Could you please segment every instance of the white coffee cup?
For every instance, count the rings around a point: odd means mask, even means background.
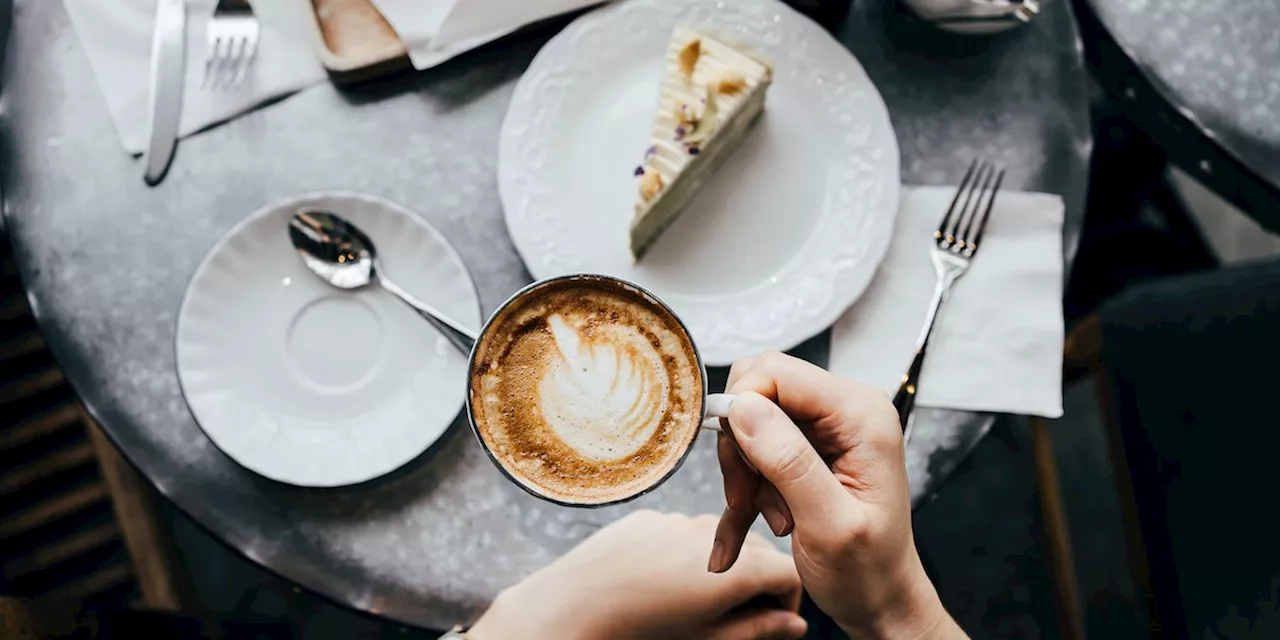
[[[500,305],[482,327],[471,353],[468,366],[468,386],[473,383],[477,354],[489,333],[494,327],[494,321],[502,317],[505,309],[532,296],[537,296],[544,288],[571,280],[586,280],[605,283],[629,289],[640,294],[651,303],[665,310],[676,322],[692,348],[700,376],[702,400],[702,414],[701,429],[722,432],[720,419],[727,418],[734,396],[722,393],[708,393],[708,382],[706,369],[695,342],[678,315],[656,296],[641,286],[616,277],[596,274],[575,274],[541,280],[533,283],[516,292]],[[565,501],[541,493],[515,478],[501,463],[487,444],[477,423],[476,412],[472,402],[473,390],[469,388],[467,395],[467,411],[469,423],[478,441],[488,457],[507,478],[534,496],[565,506],[582,507],[601,507],[629,501],[648,493],[665,482],[680,468],[691,450],[697,438],[692,438],[674,466],[665,475],[635,493],[609,502],[585,504]]]

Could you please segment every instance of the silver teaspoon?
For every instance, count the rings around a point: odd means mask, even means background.
[[[289,236],[302,261],[309,269],[331,285],[344,289],[355,289],[375,283],[411,307],[440,332],[465,356],[469,355],[477,339],[474,333],[427,303],[417,299],[387,278],[378,265],[375,246],[370,239],[353,224],[334,213],[313,209],[302,209],[289,222]]]

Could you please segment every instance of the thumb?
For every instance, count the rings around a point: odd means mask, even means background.
[[[762,610],[746,611],[733,615],[714,629],[706,636],[707,640],[800,640],[807,631],[807,622],[795,612],[778,609]]]
[[[737,396],[730,407],[728,420],[735,439],[744,454],[766,479],[777,489],[798,520],[807,517],[819,517],[848,496],[839,482],[801,431],[781,409],[758,393],[748,392]]]

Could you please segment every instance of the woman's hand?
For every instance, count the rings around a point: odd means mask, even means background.
[[[704,639],[708,640],[799,639],[806,631],[805,621],[796,614],[800,595],[800,580],[793,561],[759,536],[746,537],[735,567],[721,574],[707,573],[705,564],[717,524],[714,516],[689,517],[640,510],[604,528],[563,557],[502,593],[466,636],[475,640],[564,639]]]
[[[918,638],[965,637],[942,605],[919,560],[912,535],[910,501],[900,426],[893,406],[882,391],[837,377],[816,366],[782,354],[772,353],[735,362],[730,374],[726,392],[737,395],[728,418],[733,437],[722,435],[718,444],[728,506],[721,520],[708,569],[721,572],[733,566],[750,525],[760,511],[776,535],[791,534],[795,563],[805,588],[816,604],[854,638]]]

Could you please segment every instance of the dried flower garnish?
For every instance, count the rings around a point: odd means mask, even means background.
[[[643,167],[637,166],[634,170],[634,176],[639,177],[644,175],[645,171]]]
[[[699,154],[700,152],[700,148],[695,146],[690,146],[688,149],[688,153],[695,156]]]
[[[679,63],[681,72],[685,75],[686,79],[691,81],[698,60],[700,56],[700,51],[701,39],[694,39],[679,52]]]
[[[676,124],[676,139],[678,140],[686,134],[695,130],[699,119],[699,114],[697,110],[688,108],[688,104],[681,104],[679,108],[673,114]]]
[[[731,72],[726,72],[719,77],[716,81],[712,83],[711,88],[717,93],[730,96],[735,95],[746,88],[746,80],[739,74]]]
[[[687,145],[692,145],[703,141],[710,137],[717,127],[718,107],[713,94],[708,94],[700,116],[695,120],[695,125],[688,136],[683,137],[683,142]]]
[[[673,111],[673,117],[675,121],[675,141],[688,141],[688,136],[696,136],[708,126],[714,127],[715,109],[709,106],[706,99],[708,88],[700,85],[691,88],[694,95],[699,97],[699,102],[695,103],[691,101],[678,104]]]
[[[657,151],[656,145],[654,145],[649,147],[646,151],[645,156],[646,160],[656,155]]]
[[[643,201],[649,202],[659,194],[663,187],[663,181],[660,174],[655,170],[645,170],[643,175],[640,180],[639,189],[639,194]]]

